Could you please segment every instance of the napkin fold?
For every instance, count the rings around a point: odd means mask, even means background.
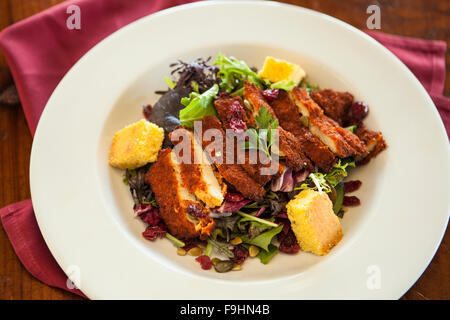
[[[20,96],[22,104],[30,130],[34,134],[39,118],[49,97],[66,72],[93,46],[110,34],[133,21],[152,13],[172,6],[195,1],[185,0],[174,1],[154,0],[77,0],[62,3],[38,14],[8,27],[0,33],[0,46],[7,60]],[[14,249],[25,268],[35,277],[46,284],[70,291],[84,297],[81,291],[67,287],[67,277],[49,251],[41,234],[35,218],[31,200],[25,200],[0,209],[0,219]],[[448,134],[450,130],[450,100],[442,95],[445,81],[445,63],[446,43],[442,41],[430,41],[396,36],[367,30],[368,34],[384,45],[402,60],[416,76],[429,93],[442,117]],[[81,30],[69,30],[65,24],[69,15],[66,10],[71,5],[77,5],[81,12]]]

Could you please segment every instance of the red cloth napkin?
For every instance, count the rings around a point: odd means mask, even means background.
[[[398,57],[415,75],[430,95],[440,114],[449,137],[450,137],[450,99],[443,96],[444,85],[446,74],[445,66],[446,44],[444,41],[431,41],[405,37],[401,37],[374,31],[367,31],[365,32],[382,44]]]
[[[9,27],[0,33],[0,46],[8,62],[21,98],[22,104],[31,132],[34,132],[41,113],[48,99],[56,86],[63,76],[77,60],[93,46],[108,35],[123,26],[139,18],[167,7],[191,1],[160,1],[136,0],[132,2],[125,0],[80,0],[66,2]],[[64,289],[83,296],[82,291],[69,289],[66,284],[67,278],[49,251],[38,228],[30,199],[0,209],[0,218],[17,255],[27,270],[34,276],[46,284]],[[415,74],[430,94],[442,116],[448,132],[450,128],[450,100],[442,96],[445,77],[445,59],[446,43],[441,41],[428,41],[395,36],[370,31],[369,34],[387,47],[403,61]],[[65,9],[72,4],[77,4],[81,9],[81,30],[67,30],[66,25],[67,14]]]
[[[25,115],[32,134],[36,131],[38,121],[47,101],[63,76],[86,52],[103,39],[120,28],[138,19],[163,9],[197,0],[76,0],[62,3],[4,29],[0,34],[0,47],[8,63],[20,96]],[[0,209],[0,219],[14,249],[25,268],[35,277],[46,284],[67,290],[84,297],[80,290],[67,288],[67,277],[49,251],[41,234],[35,218],[31,200],[25,200]],[[66,20],[71,14],[66,11],[70,5],[78,5],[81,13],[81,30],[69,30],[66,25]]]

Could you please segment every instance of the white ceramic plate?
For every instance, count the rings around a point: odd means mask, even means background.
[[[80,280],[81,290],[90,298],[199,299],[230,299],[398,298],[420,277],[437,249],[448,222],[450,185],[450,154],[447,136],[434,105],[421,85],[403,64],[377,42],[349,25],[323,14],[297,7],[267,2],[205,2],[169,9],[139,20],[111,35],[86,54],[67,74],[53,93],[40,120],[33,144],[30,173],[32,197],[39,225],[50,250],[62,268]],[[200,56],[216,55],[219,51],[244,59],[251,65],[260,66],[267,54],[301,64],[307,72],[310,82],[339,90],[347,90],[371,106],[366,125],[383,133],[390,147],[368,165],[353,171],[351,176],[364,182],[358,193],[363,205],[349,211],[342,222],[345,237],[326,257],[318,257],[304,252],[294,256],[279,254],[265,267],[256,259],[247,260],[242,271],[223,274],[202,270],[192,257],[179,257],[169,241],[150,242],[142,239],[143,223],[133,217],[131,196],[122,182],[122,172],[110,167],[107,162],[108,151],[113,133],[124,126],[141,118],[141,104],[154,103],[158,97],[152,92],[166,87],[162,78],[170,72],[168,65],[179,58],[186,60]]]

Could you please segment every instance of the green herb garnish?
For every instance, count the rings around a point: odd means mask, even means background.
[[[256,128],[251,128],[246,130],[250,140],[244,142],[244,149],[252,149],[259,150],[263,152],[271,159],[270,148],[273,144],[275,140],[276,129],[278,128],[278,120],[273,117],[265,106],[262,106],[259,110],[255,118]]]

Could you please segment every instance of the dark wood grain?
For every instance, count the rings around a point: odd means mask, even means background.
[[[375,3],[381,7],[381,31],[396,34],[427,39],[437,39],[446,41],[450,46],[450,1],[430,0],[373,1],[353,0],[340,1],[336,0],[290,0],[285,2],[309,8],[331,15],[361,29],[366,29],[366,9],[368,5]],[[28,170],[32,138],[26,124],[25,117],[20,106],[12,107],[0,106],[0,207],[30,197]],[[0,227],[0,299],[80,299],[79,297],[65,291],[47,286],[34,278],[24,269],[14,252],[3,229]],[[437,253],[428,268],[412,288],[401,299],[450,299],[449,272],[449,233],[447,232]],[[0,0],[0,29],[62,1],[58,0]],[[0,52],[0,90],[12,81],[6,62]],[[450,83],[446,81],[445,94],[450,96]],[[447,53],[447,79],[450,71],[450,58]]]

